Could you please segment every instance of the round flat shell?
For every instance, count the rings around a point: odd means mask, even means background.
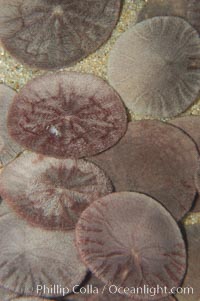
[[[117,192],[118,191],[136,191],[145,193],[160,201],[172,214],[177,220],[181,219],[190,209],[195,198],[196,190],[194,179],[196,173],[198,169],[198,160],[199,154],[193,141],[181,130],[169,124],[158,121],[144,121],[130,122],[127,133],[116,146],[96,156],[88,158],[94,163],[101,167],[110,178]]]
[[[199,288],[200,278],[199,268],[200,258],[200,251],[199,253],[200,245],[200,224],[192,224],[194,225],[189,225],[185,226],[186,236],[187,240],[188,254],[188,266],[185,279],[184,280],[182,286],[184,290],[182,294],[177,294],[176,296],[179,301],[199,301],[200,299],[200,286]]]
[[[63,1],[57,0],[52,1],[42,0],[0,0],[1,9],[0,14],[0,37],[5,48],[21,62],[33,67],[44,69],[54,69],[72,65],[93,52],[109,39],[118,19],[121,5],[121,0],[84,0],[67,0]]]
[[[167,122],[179,128],[189,135],[191,139],[193,139],[200,153],[200,116],[196,116],[190,115],[189,116],[185,116],[173,119]]]
[[[199,153],[200,153],[200,116],[196,116],[190,115],[191,116],[187,116],[176,118],[167,122],[179,128],[189,135],[190,137],[195,143],[198,149]],[[200,210],[200,203],[199,196],[197,196],[195,200],[195,202],[192,212],[199,212]]]
[[[112,146],[124,135],[127,125],[127,118],[125,109],[118,94],[103,80],[93,75],[70,72],[61,72],[39,77],[29,82],[19,93],[15,98],[10,110],[8,118],[8,126],[11,136],[21,145],[35,152],[55,157],[78,157],[78,158],[98,153]]]
[[[185,273],[186,265],[186,254],[184,242],[178,226],[175,221],[165,208],[153,199],[145,195],[132,192],[120,192],[111,194],[96,201],[87,208],[82,214],[77,224],[76,231],[76,243],[83,261],[96,276],[109,285],[115,285],[121,288],[122,293],[139,300],[148,300],[150,293],[140,292],[136,294],[131,288],[143,287],[145,285],[150,287],[165,286],[167,289],[179,286]],[[151,300],[157,300],[168,295],[159,292]],[[129,291],[123,292],[123,288],[129,288]]]
[[[143,117],[147,116],[156,118],[169,117],[175,116],[186,110],[196,99],[199,93],[200,79],[200,43],[199,34],[189,23],[178,17],[155,17],[139,23],[138,23],[120,36],[111,52],[108,65],[108,75],[110,84],[116,89],[129,109]]]
[[[71,291],[74,285],[81,283],[86,274],[86,268],[81,262],[77,253],[74,242],[74,231],[63,232],[59,231],[47,231],[32,227],[22,221],[9,210],[5,210],[4,206],[0,205],[0,247],[1,251],[0,260],[0,285],[22,295],[45,296],[54,297],[58,293],[44,288],[50,288],[54,285],[59,285],[62,287],[68,287]]]
[[[159,16],[176,16],[184,18],[186,18],[187,13],[188,1],[186,0],[148,0],[145,4],[143,8],[139,11],[137,18],[137,22],[140,22],[147,19]]]
[[[112,192],[113,188],[110,181],[99,167],[92,163],[84,160],[66,159],[65,160],[48,157],[44,157],[31,153],[27,153],[22,155],[4,169],[0,176],[0,190],[3,197],[12,207],[17,213],[34,225],[40,226],[48,229],[67,230],[74,229],[76,223],[82,211],[92,202],[100,197]]]
[[[10,106],[16,93],[16,92],[7,86],[3,84],[0,84],[0,167],[4,166],[5,165],[15,158],[22,150],[22,148],[16,143],[11,138],[8,132],[7,126],[6,123],[8,112]]]

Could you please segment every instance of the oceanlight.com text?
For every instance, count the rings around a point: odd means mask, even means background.
[[[38,295],[45,295],[64,296],[70,293],[78,294],[83,295],[102,294],[106,293],[114,295],[117,294],[125,294],[134,296],[135,295],[146,295],[152,297],[156,295],[162,296],[164,297],[168,295],[174,294],[193,295],[195,290],[191,287],[174,287],[170,289],[165,286],[162,287],[158,285],[155,287],[151,287],[146,285],[139,287],[122,287],[114,285],[105,285],[101,288],[91,285],[87,285],[83,287],[76,285],[71,289],[67,287],[63,287],[60,285],[53,285],[49,286],[43,285],[39,285],[35,288]]]

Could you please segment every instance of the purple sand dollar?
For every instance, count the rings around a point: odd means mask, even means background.
[[[179,128],[189,135],[191,139],[193,139],[198,149],[198,150],[200,154],[200,116],[188,115],[190,116],[186,116],[173,119],[169,121],[169,123]],[[200,201],[199,196],[200,195],[196,196],[195,203],[191,211],[194,212],[200,212]],[[198,187],[197,185],[197,190],[199,191]]]
[[[82,214],[76,226],[76,243],[80,254],[83,261],[94,274],[106,284],[111,285],[115,285],[121,288],[121,293],[139,300],[148,300],[149,293],[146,294],[140,290],[135,295],[135,289],[132,293],[132,288],[142,287],[145,285],[156,288],[158,285],[162,287],[166,286],[167,290],[180,285],[185,273],[186,267],[186,254],[185,245],[179,227],[169,212],[160,204],[148,196],[142,194],[131,192],[121,192],[108,195],[92,203]],[[160,290],[151,300],[156,300],[169,296],[166,293],[162,294]],[[126,286],[130,290],[123,291]]]
[[[190,209],[195,198],[196,193],[195,176],[199,166],[199,155],[196,146],[190,137],[179,129],[167,123],[158,121],[142,120],[144,121],[130,122],[126,134],[115,146],[104,152],[96,156],[90,157],[89,160],[101,167],[110,178],[114,186],[116,191],[136,191],[148,194],[163,204],[177,220],[181,219]]]
[[[8,117],[8,126],[10,135],[22,146],[36,152],[53,157],[60,158],[74,157],[79,158],[96,154],[101,152],[117,143],[120,138],[125,134],[127,127],[127,117],[125,109],[121,100],[117,93],[102,79],[92,75],[73,72],[59,72],[57,73],[42,76],[30,81],[15,97],[10,109]]]
[[[70,159],[57,159],[43,156],[31,153],[27,153],[22,155],[3,170],[0,176],[0,187],[1,195],[6,202],[21,216],[34,225],[48,229],[55,230],[71,230],[75,228],[75,225],[82,211],[92,202],[100,197],[112,192],[113,187],[109,179],[105,175],[103,171],[96,165],[81,159],[80,160]]]

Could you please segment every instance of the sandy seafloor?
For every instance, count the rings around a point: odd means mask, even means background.
[[[69,68],[62,69],[60,70],[72,71],[76,71],[90,73],[94,74],[103,78],[107,81],[107,64],[109,53],[119,36],[131,26],[135,24],[136,18],[138,12],[148,0],[124,0],[123,8],[121,14],[119,21],[111,37],[106,44],[105,44],[99,49],[94,53],[74,66]],[[31,79],[45,73],[45,71],[37,70],[32,69],[17,62],[17,60],[13,58],[0,46],[0,83],[4,83],[18,91],[22,87]],[[181,115],[200,115],[200,99],[195,102],[191,108]],[[188,224],[200,222],[200,213],[194,213],[192,214],[188,214],[184,220],[184,223]],[[130,118],[139,120],[141,116],[137,116],[130,112]]]

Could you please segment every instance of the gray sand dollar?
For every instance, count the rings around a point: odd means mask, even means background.
[[[200,42],[198,33],[191,25],[182,19],[177,17],[156,17],[139,23],[132,27],[119,38],[111,52],[108,67],[108,75],[110,83],[119,93],[128,108],[141,116],[148,116],[157,118],[175,116],[184,111],[194,102],[198,95],[200,83]]]

